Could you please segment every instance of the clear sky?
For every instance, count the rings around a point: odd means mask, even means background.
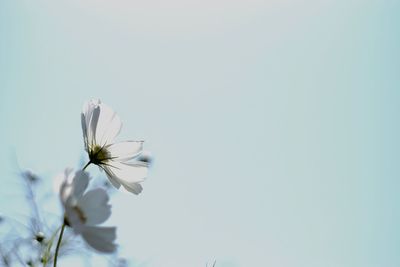
[[[119,139],[145,139],[145,149],[152,152],[154,163],[141,195],[114,194],[112,198],[113,212],[109,225],[117,225],[121,254],[140,267],[202,267],[216,259],[218,267],[278,266],[287,267],[400,267],[400,172],[399,168],[400,56],[400,2],[394,0],[282,1],[234,0],[172,1],[38,0],[1,0],[0,5],[0,83],[1,159],[0,213],[15,215],[23,208],[17,198],[20,193],[15,174],[14,153],[22,167],[32,169],[43,175],[50,186],[54,176],[68,166],[77,168],[85,157],[80,122],[80,112],[84,101],[96,97],[115,109],[124,123]],[[60,266],[68,266],[67,261],[60,260]]]

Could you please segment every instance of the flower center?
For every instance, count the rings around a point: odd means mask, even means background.
[[[93,164],[100,164],[104,163],[108,160],[110,159],[110,154],[106,149],[105,147],[102,147],[98,145],[96,145],[90,148],[89,156],[90,160]]]

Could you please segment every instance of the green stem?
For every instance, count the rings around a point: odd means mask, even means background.
[[[83,171],[93,162],[90,161],[83,167],[82,171]]]
[[[54,262],[53,266],[56,267],[57,263],[57,259],[60,246],[62,238],[66,224],[64,220],[62,227],[61,226],[61,230],[60,234],[56,248],[54,260]]]

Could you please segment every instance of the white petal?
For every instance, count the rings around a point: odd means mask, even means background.
[[[67,206],[68,202],[68,200],[70,197],[72,193],[73,188],[72,188],[71,184],[69,184],[64,181],[61,185],[60,188],[60,197],[61,201],[64,206]]]
[[[126,141],[124,142],[118,142],[110,145],[106,148],[109,153],[110,153],[113,160],[124,161],[132,159],[140,154],[142,150],[143,146],[143,141]]]
[[[72,191],[72,187],[71,185],[72,181],[68,181],[70,169],[66,168],[68,169],[65,169],[64,173],[58,175],[56,179],[56,180],[60,180],[59,193],[61,201],[63,204],[64,205],[66,203],[67,199],[71,193]]]
[[[89,181],[89,174],[83,171],[78,171],[73,174],[72,169],[66,169],[64,175],[64,180],[60,187],[60,198],[63,205],[66,210],[69,207],[73,207],[86,189],[88,185]]]
[[[64,172],[64,178],[62,183],[60,187],[60,196],[61,200],[64,205],[70,205],[71,199],[75,199],[78,197],[80,197],[85,190],[89,182],[89,175],[81,171],[73,172],[73,170],[69,168],[67,168]]]
[[[116,178],[113,173],[109,171],[108,167],[104,166],[100,168],[100,169],[105,171],[109,180],[114,187],[118,189],[120,188],[121,184],[119,181],[120,180]]]
[[[86,122],[85,116],[82,112],[81,115],[81,124],[83,135],[85,150],[88,151],[88,138]]]
[[[136,183],[127,184],[129,183],[124,183],[122,184],[124,188],[128,191],[137,195],[142,192],[143,188],[141,185],[142,184]]]
[[[88,185],[89,181],[89,175],[87,172],[83,171],[77,171],[75,174],[72,184],[73,189],[73,193],[74,197],[78,198],[82,196],[83,193],[86,189]]]
[[[75,175],[74,176],[73,168],[67,168],[64,170],[64,174],[65,180],[66,182],[71,184],[73,180]]]
[[[94,100],[89,101],[84,104],[82,113],[81,117],[82,129],[84,133],[85,135],[86,133],[86,141],[90,144],[88,145],[92,145],[94,144],[94,140],[97,123],[99,114],[99,105],[101,104],[100,100],[96,99],[92,99]],[[85,128],[84,129],[83,124],[85,124]]]
[[[147,175],[148,168],[146,163],[141,162],[129,163],[124,163],[120,162],[112,161],[107,167],[108,172],[110,172],[114,178],[120,182],[121,184],[124,183],[136,183],[144,181],[144,179]]]
[[[77,208],[72,205],[69,205],[65,206],[65,215],[69,224],[72,228],[73,230],[76,234],[80,234],[85,226],[83,221],[81,220],[80,215],[76,210],[76,209]]]
[[[120,119],[116,113],[109,107],[101,102],[100,106],[100,113],[97,125],[95,136],[96,144],[103,146],[112,143],[115,138],[119,133],[122,127],[122,123]]]
[[[90,119],[89,126],[89,130],[88,141],[90,145],[91,146],[95,146],[93,145],[97,144],[96,139],[96,133],[99,119],[100,115],[100,107],[96,107],[93,111],[93,113]]]
[[[98,188],[85,193],[82,197],[78,202],[78,206],[80,207],[86,218],[85,224],[89,225],[93,225],[100,224],[107,220],[111,214],[111,206],[108,204],[109,198],[105,190]]]
[[[84,239],[88,244],[99,252],[110,253],[114,252],[116,250],[116,246],[113,242],[115,241],[116,237],[116,228],[114,227],[102,227],[86,226],[84,230],[82,232],[82,236]]]
[[[88,128],[90,120],[91,116],[92,118],[93,110],[96,108],[101,104],[101,101],[98,99],[92,99],[91,101],[85,102],[83,107],[82,114],[84,114],[84,116],[86,120],[86,124],[87,128]]]

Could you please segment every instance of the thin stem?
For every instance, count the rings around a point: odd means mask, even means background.
[[[83,171],[93,162],[90,161],[83,167],[82,171]]]
[[[54,262],[53,266],[56,267],[58,254],[62,238],[66,224],[64,220],[62,227],[61,226],[61,230],[60,235],[58,240],[55,253]]]

